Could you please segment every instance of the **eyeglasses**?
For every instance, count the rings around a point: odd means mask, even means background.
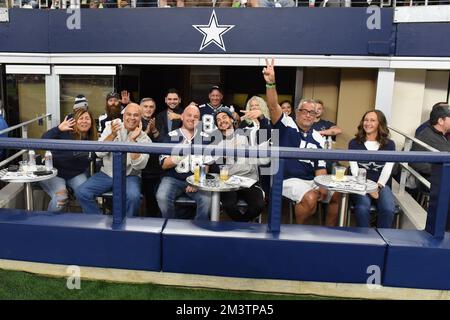
[[[309,114],[311,116],[316,116],[317,114],[315,110],[314,110],[298,109],[298,113],[299,112],[303,115],[305,115]]]

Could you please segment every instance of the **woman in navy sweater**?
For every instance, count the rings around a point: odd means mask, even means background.
[[[370,161],[365,162],[363,161],[358,162],[350,161],[350,168],[353,176],[357,176],[359,168],[363,168],[367,170],[367,178],[378,183],[378,191],[364,195],[351,194],[351,199],[355,206],[355,211],[358,227],[370,227],[370,207],[373,202],[377,207],[377,228],[391,228],[393,220],[395,206],[393,194],[390,188],[391,182],[391,175],[394,163]],[[395,145],[393,141],[389,139],[389,132],[386,119],[383,113],[378,110],[373,110],[365,113],[360,122],[356,136],[349,144],[349,149],[377,151],[378,150],[391,150],[395,151]]]
[[[87,180],[87,173],[90,162],[89,152],[77,151],[69,151],[55,150],[53,153],[53,165],[58,171],[58,175],[48,180],[42,181],[40,183],[45,192],[52,198],[48,206],[48,211],[60,211],[65,207],[68,198],[67,185],[74,190]],[[42,138],[47,139],[76,140],[98,140],[98,135],[94,120],[91,113],[83,109],[76,111],[73,118],[66,117],[60,125],[51,129],[43,134]]]

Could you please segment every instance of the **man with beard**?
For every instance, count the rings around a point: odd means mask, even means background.
[[[103,165],[100,172],[96,173],[78,188],[75,192],[80,205],[84,213],[95,214],[102,214],[96,203],[95,198],[104,193],[112,190],[113,182],[113,172],[112,168],[113,162],[113,156],[111,152],[97,152],[97,156],[103,159]],[[111,141],[137,143],[151,143],[150,138],[141,129],[141,110],[140,106],[134,103],[130,103],[124,110],[123,123],[120,119],[116,119],[107,123],[99,141]],[[149,154],[131,153],[127,153],[126,160],[126,213],[127,217],[136,216],[140,207],[141,185],[141,170],[145,168],[149,157]]]
[[[231,217],[233,221],[247,222],[251,221],[260,215],[264,208],[264,193],[258,181],[259,179],[258,162],[262,164],[267,164],[270,159],[259,159],[240,157],[236,157],[232,156],[226,156],[223,160],[218,162],[228,165],[228,173],[230,177],[234,175],[255,180],[255,184],[248,188],[244,188],[237,191],[225,192],[221,193],[221,200],[224,211]],[[232,150],[237,147],[246,148],[250,145],[246,136],[235,131],[233,125],[234,121],[232,113],[228,107],[219,107],[214,116],[215,122],[223,138],[217,145],[227,150]],[[239,199],[243,199],[248,204],[247,209],[243,212],[240,211],[237,205]],[[244,133],[241,129],[240,133]]]
[[[106,104],[105,109],[106,113],[100,116],[99,119],[99,130],[98,128],[99,133],[102,133],[106,126],[106,123],[118,118],[122,120],[121,107],[121,98],[119,94],[115,92],[111,92],[107,94],[106,99]]]
[[[166,95],[165,100],[167,107],[156,116],[156,128],[159,132],[161,139],[163,139],[169,132],[177,129],[182,126],[181,119],[181,115],[183,111],[180,106],[181,100],[180,96],[177,90],[172,88],[173,89],[169,89]]]

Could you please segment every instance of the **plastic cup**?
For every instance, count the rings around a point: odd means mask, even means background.
[[[344,181],[345,177],[345,175],[346,167],[340,166],[336,166],[334,170],[335,170],[335,174],[334,175],[335,181]]]
[[[194,181],[195,183],[199,183],[200,181],[200,166],[198,165],[194,167]]]
[[[221,166],[220,167],[220,176],[219,174],[220,181],[224,181],[223,182],[228,180],[229,179],[228,166],[224,165],[223,165]]]
[[[19,171],[24,174],[26,174],[28,171],[28,161],[20,161],[19,164]]]

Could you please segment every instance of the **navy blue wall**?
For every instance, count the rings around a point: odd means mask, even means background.
[[[204,36],[191,25],[208,25],[212,12],[212,8],[191,8],[175,9],[141,8],[133,10],[117,10],[111,9],[97,10],[81,9],[81,29],[68,30],[66,22],[70,15],[63,10],[50,10],[46,11],[10,9],[10,23],[0,25],[0,51],[68,53],[96,52],[121,53],[198,53]],[[349,55],[390,54],[393,46],[392,32],[393,9],[381,9],[381,30],[370,30],[365,26],[369,15],[364,8],[319,8],[315,9],[303,8],[280,8],[276,10],[264,8],[255,8],[247,10],[239,10],[232,8],[215,9],[219,25],[236,25],[223,36],[227,53],[296,54],[309,55],[316,54]],[[225,53],[218,46],[211,44],[202,50],[201,53]]]
[[[446,57],[450,56],[450,43],[449,39],[450,35],[450,23],[404,23],[398,25],[397,32],[397,51],[396,55],[401,56],[439,56]]]

